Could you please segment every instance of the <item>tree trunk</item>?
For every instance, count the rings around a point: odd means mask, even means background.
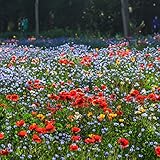
[[[35,0],[35,27],[36,37],[40,36],[39,35],[39,0]]]
[[[122,15],[123,27],[124,35],[125,37],[129,36],[129,17],[128,4],[128,0],[121,0],[121,11]]]

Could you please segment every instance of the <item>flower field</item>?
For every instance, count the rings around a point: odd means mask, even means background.
[[[110,45],[105,48],[92,48],[84,45],[66,44],[56,47],[45,48],[30,46],[19,46],[15,44],[2,44],[0,47],[0,159],[9,160],[29,159],[38,160],[118,160],[137,160],[141,159],[146,160],[155,160],[160,158],[160,47],[147,47],[141,50],[132,47],[126,42]]]

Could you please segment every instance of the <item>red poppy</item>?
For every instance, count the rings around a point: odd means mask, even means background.
[[[72,97],[76,97],[77,93],[77,91],[76,90],[72,90],[71,89],[70,94]]]
[[[11,100],[11,95],[9,93],[7,96],[6,94],[6,99],[9,100]]]
[[[146,97],[150,100],[153,101],[157,101],[159,97],[157,94],[151,93]]]
[[[117,96],[115,95],[117,94],[113,94],[109,95],[109,98],[113,101],[115,101]]]
[[[13,101],[15,102],[19,100],[19,96],[16,94],[12,94],[12,101]]]
[[[41,139],[37,134],[34,134],[32,138],[32,140],[38,143],[41,143],[42,140]]]
[[[147,96],[143,95],[139,95],[136,97],[136,101],[141,102],[139,103],[143,103]]]
[[[8,94],[10,95],[6,95],[6,99],[12,101],[17,102],[19,100],[19,96],[16,94]]]
[[[58,100],[59,99],[59,95],[58,97],[57,95],[52,93],[53,94],[49,94],[48,97],[49,98],[53,100]]]
[[[107,88],[105,84],[104,86],[102,83],[101,88],[103,90],[105,90]]]
[[[32,85],[32,81],[30,79],[29,81],[28,79],[27,84]]]
[[[93,143],[95,143],[95,139],[93,138],[87,138],[83,141],[88,144]]]
[[[16,126],[20,127],[24,125],[25,123],[25,121],[24,120],[20,120],[16,122]]]
[[[50,123],[48,124],[47,124],[45,128],[46,130],[46,131],[50,132],[54,132],[56,130],[55,126],[52,126],[54,125]]]
[[[2,140],[4,138],[4,134],[2,133],[0,133],[0,140]]]
[[[35,130],[37,132],[43,134],[41,133],[46,133],[46,129],[41,127],[39,127],[37,126]]]
[[[122,116],[123,115],[123,111],[119,110],[117,110],[116,113],[118,116]]]
[[[26,137],[27,136],[27,132],[24,130],[23,130],[19,132],[18,135],[18,136],[22,137]]]
[[[101,142],[102,141],[102,137],[99,135],[93,135],[92,137],[95,141],[96,142]]]
[[[112,109],[105,107],[104,106],[103,111],[106,113],[112,113]]]
[[[158,147],[155,147],[155,152],[158,158],[159,156],[160,158],[160,146],[156,146]]]
[[[74,133],[78,133],[82,130],[81,129],[77,127],[74,127],[70,130]]]
[[[137,90],[133,90],[135,89],[131,90],[131,91],[130,95],[133,96],[137,96],[141,93]]]
[[[131,95],[127,95],[126,97],[125,95],[125,101],[128,102],[132,101],[132,99],[133,99]]]
[[[73,142],[80,141],[81,137],[79,136],[72,136],[71,139]]]
[[[103,108],[107,108],[108,106],[107,102],[105,101],[99,101],[99,107],[103,109]]]
[[[98,96],[101,97],[103,96],[103,92],[98,92]]]
[[[70,151],[77,151],[79,147],[79,146],[75,144],[71,144],[69,147],[70,149]]]
[[[64,58],[65,59],[60,59],[59,62],[60,64],[67,65],[69,62],[69,60]]]
[[[0,155],[8,155],[9,153],[10,152],[6,149],[2,149],[1,151],[0,149]]]
[[[123,149],[128,147],[129,145],[129,141],[125,138],[119,138],[118,141],[118,145],[119,143],[122,148]]]
[[[54,125],[55,124],[55,120],[54,119],[52,120],[45,120],[45,124],[47,125],[50,124]]]
[[[40,84],[40,80],[39,79],[35,79],[37,80],[34,80],[34,84]]]
[[[36,129],[38,127],[36,123],[33,123],[33,124],[29,126],[29,130],[31,130],[31,131]]]

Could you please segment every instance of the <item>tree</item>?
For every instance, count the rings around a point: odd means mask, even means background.
[[[40,36],[39,35],[39,0],[35,0],[35,25],[36,37]]]
[[[129,17],[128,4],[128,0],[121,0],[121,7],[122,17],[123,25],[124,35],[126,38],[129,34]]]

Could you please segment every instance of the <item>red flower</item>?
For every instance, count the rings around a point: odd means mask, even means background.
[[[41,127],[36,126],[38,127],[35,129],[36,132],[41,133],[46,133],[46,129]]]
[[[79,147],[79,146],[75,144],[71,144],[69,147],[70,149],[70,151],[77,151]]]
[[[93,138],[87,138],[83,141],[88,144],[93,143],[95,143],[95,139]]]
[[[16,126],[20,127],[24,125],[25,123],[25,121],[23,120],[18,121],[16,122]]]
[[[37,134],[34,134],[32,138],[32,140],[38,143],[41,143],[42,140],[41,139]]]
[[[146,97],[150,100],[153,101],[157,101],[159,97],[157,94],[151,93]]]
[[[103,92],[98,92],[98,96],[101,97],[103,96]]]
[[[123,138],[119,138],[118,141],[118,145],[119,143],[122,148],[123,149],[128,147],[129,145],[129,141],[127,139]]]
[[[31,131],[36,129],[38,127],[36,123],[33,123],[33,124],[29,126],[29,130],[31,130]]]
[[[12,97],[12,101],[14,101],[15,102],[19,100],[19,96],[17,94],[13,94]]]
[[[4,134],[2,133],[0,133],[0,140],[2,140],[4,138]]]
[[[46,130],[46,131],[50,132],[54,132],[56,130],[55,126],[52,126],[54,125],[50,123],[48,124],[47,124],[45,128]]]
[[[6,149],[2,149],[1,151],[0,149],[0,155],[8,155],[9,153],[10,152]]]
[[[19,100],[19,96],[16,94],[10,94],[6,96],[6,99],[9,100],[16,102]]]
[[[101,142],[102,141],[102,137],[99,135],[93,135],[92,137],[95,141],[96,142]]]
[[[131,90],[131,91],[130,95],[133,96],[137,96],[141,93],[137,90]]]
[[[159,156],[160,158],[160,146],[156,146],[158,147],[155,147],[155,152],[158,158]]]
[[[119,116],[122,116],[123,115],[123,111],[119,110],[117,112],[116,110],[116,114]]]
[[[26,137],[27,136],[27,132],[24,130],[23,130],[19,132],[18,135],[18,136],[22,137]]]
[[[136,97],[136,101],[143,103],[146,98],[146,96],[144,95],[139,95]]]
[[[9,100],[11,100],[11,95],[9,93],[7,96],[6,94],[6,99]]]
[[[127,95],[125,98],[125,101],[128,102],[132,101],[132,99],[133,99],[131,95]]]
[[[39,79],[35,79],[37,80],[34,80],[34,84],[40,84],[40,80]]]
[[[104,86],[102,83],[101,88],[103,90],[105,90],[107,88],[105,84]]]
[[[51,93],[53,94],[49,94],[48,97],[49,98],[53,100],[59,100],[59,96],[56,96],[58,95]]]
[[[61,59],[58,61],[60,64],[67,65],[69,62],[69,60],[64,58],[65,59]]]
[[[112,113],[112,109],[105,107],[104,106],[103,111],[106,113]]]
[[[45,120],[45,124],[47,125],[50,124],[54,125],[55,124],[55,120],[54,119],[52,120]]]
[[[116,99],[116,94],[112,94],[108,97],[113,101],[117,100]]]
[[[79,136],[72,136],[71,139],[72,141],[77,142],[75,141],[80,141],[81,137]]]
[[[74,127],[70,130],[74,133],[78,133],[82,130],[81,129],[77,127]]]
[[[71,90],[70,93],[71,98],[72,97],[76,97],[77,95],[77,91],[75,90]]]

